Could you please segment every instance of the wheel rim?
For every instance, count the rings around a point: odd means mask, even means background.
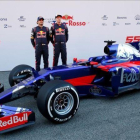
[[[68,92],[64,92],[60,94],[56,96],[56,97],[54,101],[54,109],[57,114],[61,115],[65,115],[69,113],[73,107],[74,103],[74,99],[72,95]]]
[[[14,81],[14,85],[18,84],[20,81],[20,80],[24,80],[29,77],[33,75],[32,74],[30,70],[29,71],[22,73],[20,72],[13,77],[23,76],[21,75],[26,75],[26,77],[21,79],[16,80]]]

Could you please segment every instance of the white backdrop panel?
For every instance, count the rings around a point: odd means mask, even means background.
[[[73,22],[86,22],[86,26],[68,26],[69,30],[69,40],[67,44],[68,58],[68,63],[72,62],[73,57],[76,57],[80,59],[87,59],[91,56],[103,55],[103,49],[105,45],[103,41],[108,39],[115,40],[119,43],[124,43],[126,39],[126,36],[136,36],[140,34],[140,26],[136,25],[140,20],[135,20],[136,15],[140,14],[140,1],[135,2],[131,1],[128,2],[124,1],[117,1],[113,2],[109,1],[86,1],[82,2],[78,1],[74,2],[74,1],[39,1],[5,1],[1,1],[0,4],[0,66],[0,71],[11,70],[15,66],[19,64],[26,64],[30,65],[34,67],[35,64],[34,59],[34,50],[30,42],[31,28],[36,26],[36,20],[38,16],[42,16],[46,19],[54,18],[57,13],[65,15],[73,16]],[[49,66],[52,66],[53,54],[53,47],[51,43],[49,45]],[[19,21],[20,16],[24,17],[26,21]],[[52,25],[46,21],[44,25],[50,27]],[[108,18],[107,20],[103,20],[102,18],[105,14]],[[4,24],[13,27],[4,28]],[[113,27],[113,22],[120,24]],[[123,19],[117,19],[117,17],[126,17]],[[7,18],[7,21],[4,21],[3,18]],[[21,28],[20,25],[24,25],[25,27]],[[125,23],[130,23],[130,25],[125,25]],[[105,22],[106,26],[101,25]],[[59,58],[59,65],[61,62]]]

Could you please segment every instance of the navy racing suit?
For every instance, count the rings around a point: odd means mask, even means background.
[[[44,68],[47,68],[48,66],[48,58],[49,54],[48,51],[49,37],[50,39],[49,34],[49,28],[44,26],[42,27],[37,26],[37,27],[32,28],[31,35],[31,42],[32,44],[35,49],[35,60],[36,60],[35,64],[36,62],[35,66],[37,71],[40,71],[40,67],[41,55],[43,55],[44,64]]]
[[[58,65],[58,61],[60,53],[61,53],[62,64],[65,65],[67,64],[67,54],[66,47],[66,43],[68,40],[68,29],[66,25],[67,24],[62,24],[62,22],[59,26],[57,23],[53,23],[55,24],[51,27],[50,34],[50,39],[51,41],[54,46],[54,53],[53,62],[53,66],[57,66]]]

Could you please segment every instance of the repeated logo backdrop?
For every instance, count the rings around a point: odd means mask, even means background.
[[[1,1],[0,4],[1,5],[0,12],[0,71],[11,70],[15,66],[21,64],[26,64],[30,65],[34,67],[35,63],[35,57],[34,55],[35,51],[32,46],[30,42],[31,28],[37,26],[36,21],[38,16],[42,16],[45,18],[44,25],[50,28],[55,22],[55,15],[59,14],[63,15],[62,20],[63,23],[67,24],[69,31],[69,40],[67,44],[68,58],[68,63],[72,62],[74,57],[77,57],[79,59],[87,59],[91,56],[103,55],[104,54],[103,50],[105,45],[103,40],[114,40],[118,43],[132,42],[140,40],[140,7],[139,9],[140,1],[117,1],[113,2],[109,1],[86,1],[82,2],[78,1],[77,2],[71,1],[39,1],[12,1],[14,2],[6,1]],[[52,66],[53,54],[53,47],[51,43],[49,45],[49,66]],[[61,62],[59,58],[59,65]]]

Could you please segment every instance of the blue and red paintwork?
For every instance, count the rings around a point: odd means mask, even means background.
[[[0,104],[12,100],[21,96],[21,97],[24,95],[20,95],[21,91],[25,89],[27,86],[31,86],[35,84],[40,84],[38,80],[43,79],[45,82],[49,82],[51,80],[50,75],[54,80],[57,76],[61,80],[67,81],[68,82],[75,86],[79,94],[79,96],[83,96],[91,94],[93,95],[100,96],[114,96],[122,92],[122,88],[123,86],[123,91],[135,88],[140,88],[140,86],[136,87],[139,83],[140,63],[140,57],[135,56],[135,54],[133,54],[132,58],[127,58],[117,57],[117,52],[119,45],[120,44],[117,44],[109,46],[110,54],[108,55],[94,57],[90,57],[87,61],[85,60],[75,60],[73,64],[70,64],[66,66],[59,66],[46,69],[42,69],[38,74],[33,73],[33,75],[27,79],[21,82],[15,86],[1,93],[0,94]],[[118,93],[113,93],[115,92],[111,89],[112,87],[113,82],[111,79],[118,73],[118,69],[122,68],[123,70],[123,75],[116,75],[123,79],[122,83],[116,83],[119,85],[118,88]],[[133,49],[139,50],[139,45],[138,47],[139,42],[135,42],[137,43],[132,43],[130,44],[134,47]],[[126,81],[122,76],[126,75],[125,74],[129,76],[130,73],[130,81],[128,80]],[[96,92],[98,87],[99,93],[94,92],[94,87]],[[134,81],[133,77],[136,77]],[[25,93],[26,96],[29,93]]]
[[[16,85],[5,91],[1,93],[0,94],[0,104],[22,97],[26,95],[30,94],[30,88],[32,88],[35,86],[41,87],[42,86],[42,82],[43,80],[45,84],[51,80],[53,80],[57,79],[65,81],[71,84],[76,87],[79,96],[84,96],[89,95],[100,96],[113,97],[119,94],[128,90],[136,89],[140,89],[140,59],[139,46],[139,42],[134,42],[136,43],[124,44],[118,44],[107,46],[106,51],[107,55],[94,57],[91,57],[87,60],[77,60],[75,57],[73,63],[65,66],[62,65],[60,66],[44,69],[37,73],[33,68],[32,71],[33,75]],[[122,51],[122,53],[120,49],[124,50]]]

